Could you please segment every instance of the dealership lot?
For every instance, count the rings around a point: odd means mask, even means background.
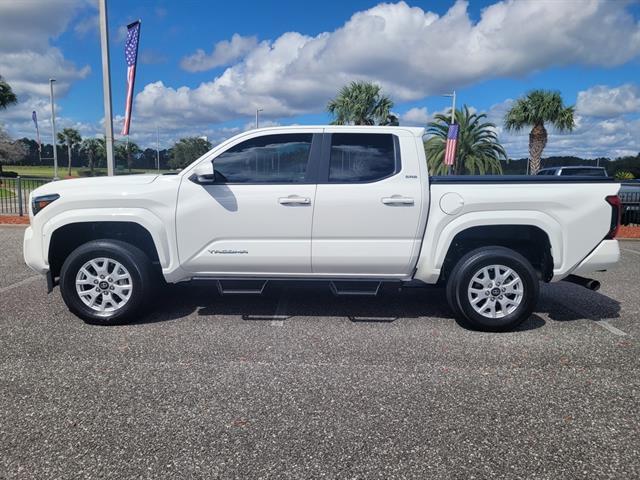
[[[21,259],[22,228],[0,228],[0,478],[156,478],[160,476],[182,478],[638,478],[640,474],[640,326],[640,242],[622,241],[623,257],[618,270],[594,275],[603,285],[599,293],[566,283],[544,286],[537,312],[516,332],[499,334],[465,331],[451,317],[442,291],[431,289],[386,290],[377,298],[334,298],[328,289],[305,286],[273,289],[266,297],[221,297],[212,289],[182,285],[169,287],[157,298],[155,311],[137,324],[117,327],[87,326],[68,312],[57,291],[46,296],[45,281],[26,268]]]

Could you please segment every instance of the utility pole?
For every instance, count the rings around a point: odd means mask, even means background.
[[[260,128],[259,127],[259,112],[262,112],[263,110],[262,108],[258,108],[257,110],[256,108],[256,129]]]
[[[50,88],[50,96],[51,118],[52,132],[53,140],[52,144],[53,144],[54,173],[53,179],[58,181],[58,170],[57,147],[57,142],[55,120],[55,106],[53,88],[53,84],[56,80],[53,78],[49,78]]]
[[[108,27],[107,9],[106,0],[99,0],[100,22],[101,45],[102,59],[103,83],[104,108],[105,112],[105,142],[107,161],[107,172],[109,176],[114,176],[114,159],[112,107],[110,73],[110,59],[109,50]]]

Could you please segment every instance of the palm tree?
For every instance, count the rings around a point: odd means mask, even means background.
[[[465,170],[471,174],[478,173],[483,175],[487,173],[502,174],[501,160],[506,160],[507,156],[505,150],[498,140],[495,124],[485,121],[486,114],[471,113],[466,105],[461,109],[456,109],[455,120],[459,127],[456,155],[456,160],[454,164],[455,174],[462,174]],[[446,173],[448,167],[443,163],[451,112],[445,114],[441,113],[435,115],[434,120],[428,124],[427,135],[431,135],[425,143],[425,150],[430,173],[434,175]]]
[[[73,146],[79,144],[82,140],[80,133],[76,129],[72,128],[64,128],[57,136],[59,142],[67,144],[68,154],[68,176],[71,176],[71,162],[72,154],[71,156]]]
[[[105,144],[104,139],[92,138],[83,139],[80,149],[86,156],[88,160],[88,165],[91,172],[92,177],[94,173],[94,168],[99,158],[103,158],[106,154],[105,149]]]
[[[134,160],[142,151],[139,147],[135,142],[128,142],[123,144],[121,143],[116,145],[114,151],[115,156],[117,160],[121,160],[127,163],[128,170],[130,174]]]
[[[390,112],[394,104],[390,98],[383,94],[379,85],[370,82],[354,81],[341,89],[337,96],[328,103],[327,110],[334,118],[331,124],[340,125],[350,124],[357,125],[380,125],[397,124],[397,117]]]
[[[5,109],[9,106],[17,103],[17,98],[10,86],[3,78],[4,77],[0,76],[0,110]]]
[[[574,117],[574,106],[565,107],[559,92],[544,90],[533,90],[524,97],[517,100],[505,116],[504,123],[506,129],[510,131],[519,131],[528,126],[532,126],[529,136],[529,152],[530,172],[533,176],[540,170],[542,153],[547,143],[548,137],[545,122],[550,123],[558,132],[571,132],[575,126]]]

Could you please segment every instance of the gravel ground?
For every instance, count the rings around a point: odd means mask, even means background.
[[[133,325],[106,328],[85,325],[66,310],[57,290],[46,296],[44,282],[21,264],[21,228],[0,228],[0,437],[0,478],[350,478],[373,479],[412,478],[632,479],[640,477],[640,377],[639,372],[640,242],[623,242],[623,260],[616,271],[594,275],[604,283],[599,294],[565,282],[544,287],[536,313],[515,333],[487,334],[464,330],[451,318],[441,290],[387,290],[378,298],[335,298],[326,290],[304,286],[274,290],[266,297],[219,297],[213,290],[185,285],[168,288],[152,313]]]

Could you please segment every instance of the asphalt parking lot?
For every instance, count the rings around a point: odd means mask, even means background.
[[[499,334],[465,331],[451,317],[441,291],[420,289],[388,290],[376,298],[335,298],[328,290],[306,287],[276,289],[267,297],[220,297],[213,289],[173,286],[157,299],[154,312],[133,325],[114,327],[87,326],[68,312],[57,290],[47,296],[44,281],[26,268],[21,257],[22,228],[0,228],[0,478],[352,478],[371,479],[410,478],[553,478],[640,478],[640,242],[622,242],[623,258],[618,270],[594,275],[604,286],[596,293],[565,282],[544,287],[537,311],[517,332]]]

